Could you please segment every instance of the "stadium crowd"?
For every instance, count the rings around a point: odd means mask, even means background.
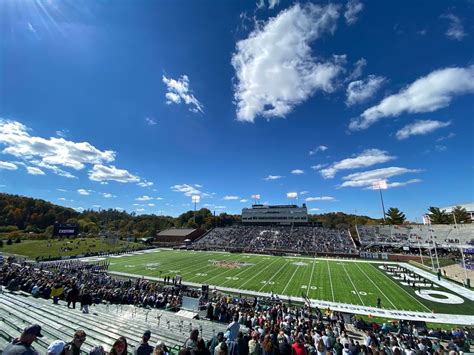
[[[303,252],[311,254],[318,253],[347,253],[349,254],[357,252],[348,231],[318,227],[298,226],[231,226],[233,227],[217,228],[214,229],[194,244],[196,248],[228,249],[232,248],[239,249],[249,252],[279,251],[284,252],[295,252],[299,253]]]
[[[35,297],[52,298],[55,304],[61,299],[67,300],[68,306],[76,307],[76,303],[80,303],[82,312],[87,313],[90,305],[105,302],[112,304],[126,304],[155,307],[171,310],[179,308],[183,295],[198,297],[198,292],[180,285],[175,285],[171,282],[166,285],[143,279],[128,280],[114,278],[104,272],[96,272],[96,269],[84,268],[72,268],[69,264],[77,261],[50,263],[45,265],[5,263],[0,270],[0,283],[10,290],[20,290],[30,293]]]
[[[438,247],[451,248],[449,247],[459,248],[459,244],[466,245],[474,245],[474,224],[466,224],[464,225],[392,225],[370,226],[357,226],[357,231],[361,245],[368,245],[372,244],[379,245],[385,245],[415,247],[421,246],[424,247],[433,246],[435,242]]]
[[[385,325],[381,326],[355,318],[349,319],[339,312],[295,305],[282,303],[276,295],[268,299],[222,296],[215,291],[210,294],[206,309],[206,319],[228,324],[227,332],[217,334],[210,339],[200,339],[198,329],[193,330],[188,338],[183,343],[183,348],[179,355],[354,355],[380,354],[395,355],[436,354],[468,352],[470,333],[456,328],[451,334],[434,331],[419,330],[411,324]],[[130,280],[120,280],[112,278],[104,273],[94,273],[87,269],[76,270],[67,266],[49,269],[37,268],[32,265],[7,263],[1,268],[0,277],[3,285],[12,290],[22,290],[38,297],[52,298],[54,303],[63,298],[69,307],[75,307],[75,302],[80,302],[82,311],[87,313],[89,305],[105,301],[112,303],[126,303],[149,307],[179,307],[179,298],[184,294],[200,295],[197,290],[186,290],[181,287],[164,285],[142,279]],[[41,335],[41,325],[30,325],[4,350],[3,354],[37,354],[33,348],[33,341]],[[59,339],[50,344],[48,354],[79,354],[81,345],[86,338],[85,331],[77,330],[70,341]],[[150,331],[143,333],[142,342],[135,347],[135,354],[152,354],[168,355],[169,351],[162,342],[154,347],[148,344]],[[120,337],[114,343],[108,354],[127,354],[127,339]],[[346,321],[354,324],[357,328],[366,330],[364,337],[360,338],[350,331]],[[106,354],[102,347],[94,347],[89,354]],[[444,335],[448,339],[443,346],[439,339]]]

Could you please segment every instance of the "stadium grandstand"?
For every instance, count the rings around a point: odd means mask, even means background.
[[[303,253],[307,254],[326,253],[352,254],[356,252],[356,248],[348,231],[318,227],[304,226],[230,226],[232,227],[218,228],[214,229],[194,244],[194,247],[198,249],[224,249],[228,250],[237,249],[249,252],[280,252]]]
[[[393,225],[365,226],[357,225],[356,228],[359,240],[362,246],[367,247],[378,245],[387,245],[395,247],[409,247],[416,248],[420,247],[424,248],[431,247],[436,243],[436,246],[442,248],[472,248],[474,245],[474,224],[460,224],[456,225]]]
[[[469,352],[473,332],[467,327],[456,327],[451,330],[431,329],[423,322],[393,321],[379,323],[328,309],[313,307],[309,304],[295,305],[284,303],[276,296],[267,297],[235,296],[211,292],[201,314],[201,319],[192,319],[171,311],[178,306],[184,295],[202,297],[203,293],[176,285],[165,285],[142,278],[132,279],[114,278],[104,273],[95,273],[86,268],[69,267],[73,261],[61,262],[44,267],[40,264],[16,263],[12,257],[0,268],[0,279],[3,286],[0,295],[0,347],[5,355],[16,354],[152,354],[188,355],[199,353],[229,355],[296,354],[295,348],[305,354],[443,354],[449,352]]]

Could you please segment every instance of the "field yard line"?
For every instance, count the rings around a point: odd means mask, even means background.
[[[334,303],[335,301],[334,292],[333,287],[331,273],[329,263],[328,259],[327,261],[326,259],[329,273],[329,277],[331,288],[333,300]]]
[[[308,285],[306,295],[307,298],[309,293],[311,283],[312,281],[314,269],[315,264],[315,260],[313,260],[313,263],[312,270]]]
[[[233,276],[236,277],[241,274],[250,270],[255,267],[260,266],[260,264],[264,264],[266,262],[264,261],[261,261],[257,262],[249,268],[242,267],[243,270],[242,270],[235,275]],[[232,280],[228,279],[227,280],[220,284],[220,286],[224,286],[224,284]]]
[[[351,283],[354,288],[354,290],[357,294],[359,298],[362,303],[363,306],[365,306],[365,305],[362,299],[360,294],[359,293],[359,292],[355,286],[354,282],[353,282],[351,277],[349,275],[345,267],[345,265],[346,264],[342,263],[343,268]]]
[[[290,261],[286,261],[284,265],[282,265],[282,266],[270,279],[265,282],[265,284],[257,291],[260,292],[268,283],[268,282],[272,281],[273,278],[286,266],[289,262]]]
[[[205,265],[196,269],[192,270],[192,272],[196,272],[202,270],[202,269],[207,270],[212,266],[208,264],[205,264]],[[220,261],[228,261],[229,259],[232,260],[232,255],[228,255],[229,257]],[[185,268],[179,269],[182,271],[183,269],[192,268],[196,266],[194,265],[189,265],[191,266],[186,266]],[[189,280],[195,279],[197,277],[201,277],[194,274]],[[222,275],[221,273],[210,278],[211,279],[218,276]],[[223,273],[233,270],[231,269],[227,270],[221,272]],[[207,261],[205,259],[201,261],[203,262]],[[186,271],[187,274],[190,271]],[[181,274],[183,274],[182,272]]]
[[[397,308],[395,305],[385,294],[377,285],[356,263],[357,268],[366,276],[379,291],[389,302],[394,308],[394,309],[398,309]]]
[[[421,305],[430,312],[433,312],[429,308],[422,303],[416,298],[407,291],[401,286],[398,285],[392,278],[388,276],[383,272],[379,271],[374,265],[370,264],[369,264],[386,278],[388,279],[398,287],[402,289],[405,293]]]
[[[285,294],[286,289],[291,282],[291,281],[296,273],[300,267],[301,266],[297,266],[297,267],[290,279],[287,283],[285,287],[281,293],[281,294]]]
[[[243,288],[241,287],[243,286],[250,281],[267,269],[273,264],[280,259],[276,258],[272,262],[267,265],[268,266],[264,268],[259,272],[250,278],[245,282],[241,285],[240,286],[239,288]]]

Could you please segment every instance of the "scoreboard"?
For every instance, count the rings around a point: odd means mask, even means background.
[[[77,224],[69,224],[55,223],[54,225],[53,232],[53,236],[60,237],[75,237],[78,235],[79,231],[79,225]]]

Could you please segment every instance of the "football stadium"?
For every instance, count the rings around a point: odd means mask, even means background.
[[[474,355],[474,110],[474,0],[439,1],[367,0],[0,0],[0,355]]]
[[[292,332],[302,319],[312,325],[314,334],[333,334],[334,340],[350,330],[354,339],[363,339],[378,331],[385,335],[416,331],[422,334],[419,341],[428,337],[441,343],[450,337],[445,327],[468,330],[474,322],[474,293],[470,288],[471,256],[466,253],[460,263],[446,262],[446,256],[453,256],[460,251],[468,253],[473,242],[474,224],[454,225],[354,225],[355,236],[350,229],[327,228],[309,222],[305,205],[254,205],[250,208],[243,208],[241,218],[245,223],[208,229],[165,229],[152,238],[144,239],[141,247],[133,249],[123,247],[116,251],[99,251],[79,255],[32,259],[5,254],[1,271],[2,288],[0,314],[2,325],[0,341],[6,346],[17,332],[43,332],[36,346],[46,352],[55,347],[67,347],[65,337],[72,334],[72,343],[86,352],[96,353],[124,342],[128,351],[138,351],[153,340],[172,353],[182,353],[195,334],[209,342],[222,336],[227,346],[261,331],[272,324]],[[80,239],[79,225],[57,223],[52,233],[64,242]],[[234,341],[229,331],[234,325],[241,330]],[[467,272],[457,281],[453,270]],[[467,334],[462,347],[468,350],[470,339]],[[80,311],[76,311],[76,303],[80,304]],[[307,339],[307,348],[313,342]],[[87,339],[80,343],[79,337]]]

